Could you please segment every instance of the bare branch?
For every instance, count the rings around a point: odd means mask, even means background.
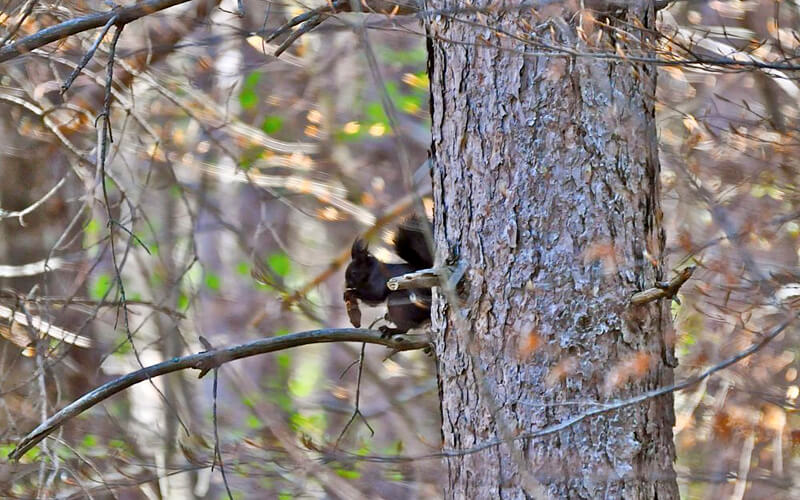
[[[24,437],[9,455],[9,459],[16,460],[55,430],[71,419],[104,400],[136,384],[165,374],[188,369],[199,369],[202,374],[227,362],[262,354],[310,344],[340,342],[362,342],[383,345],[399,351],[422,349],[429,345],[429,339],[425,336],[396,335],[390,338],[383,338],[381,332],[364,329],[346,328],[342,329],[322,329],[295,333],[277,337],[265,338],[234,346],[175,358],[149,366],[113,380],[87,393],[60,410]]]
[[[30,344],[30,339],[23,334],[16,332],[17,325],[26,328],[31,328],[38,333],[37,338],[42,335],[46,335],[63,342],[83,348],[88,348],[92,346],[92,341],[88,338],[55,326],[38,316],[24,314],[23,312],[13,310],[0,304],[0,318],[4,319],[9,321],[8,330],[8,339],[24,349]],[[28,316],[30,316],[31,321],[28,320]],[[5,328],[0,325],[0,329]]]
[[[20,226],[25,227],[24,216],[34,211],[43,204],[65,184],[66,177],[62,177],[56,185],[52,188],[42,197],[26,208],[20,211],[6,211],[0,208],[0,219],[16,217],[18,218]]]
[[[33,276],[46,273],[50,271],[67,267],[70,263],[66,260],[59,257],[54,257],[48,261],[42,260],[25,264],[15,265],[0,265],[0,278],[13,278],[29,276]],[[17,295],[11,294],[15,297]]]
[[[104,26],[110,20],[117,16],[116,26],[121,26],[151,14],[189,1],[190,0],[146,0],[129,7],[119,8],[106,12],[92,14],[60,23],[23,38],[6,46],[0,47],[0,63],[7,61],[50,43],[84,31]]]
[[[278,57],[294,43],[299,37],[320,25],[324,20],[338,12],[354,12],[354,5],[360,8],[364,8],[368,12],[382,12],[391,16],[411,14],[418,12],[419,7],[416,2],[403,2],[379,0],[372,0],[353,3],[348,0],[333,0],[327,4],[294,17],[265,37],[265,41],[269,42],[297,27],[280,45],[274,52],[274,56]]]
[[[111,27],[117,20],[116,16],[110,18],[96,38],[95,41],[76,67],[73,70],[61,87],[61,94],[65,93],[70,87],[79,74],[92,58],[100,44]]]

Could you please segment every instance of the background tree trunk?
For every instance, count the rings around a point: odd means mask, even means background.
[[[434,17],[426,24],[431,37],[429,57],[432,100],[436,262],[455,257],[469,266],[458,309],[438,295],[433,315],[442,405],[444,447],[463,450],[482,443],[540,429],[593,408],[592,403],[625,398],[672,383],[674,362],[667,300],[638,307],[628,306],[630,295],[662,279],[663,236],[659,193],[659,169],[654,118],[655,67],[631,62],[535,55],[543,49],[479,27],[482,23],[515,35],[536,31],[537,40],[558,42],[582,51],[592,49],[576,35],[575,23],[597,30],[599,26],[556,5],[547,12],[515,9],[512,1],[493,13]],[[518,441],[447,461],[449,476],[448,498],[678,498],[674,461],[672,397],[665,397],[582,422],[545,439]],[[635,7],[598,20],[629,32],[637,19],[652,28],[655,16],[652,7]],[[609,30],[602,34],[602,44],[615,43],[624,54],[629,48]],[[451,9],[457,5],[443,0],[430,0],[428,9]],[[490,2],[479,1],[471,6],[483,8]]]

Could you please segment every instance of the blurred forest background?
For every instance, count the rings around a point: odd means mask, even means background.
[[[353,239],[369,230],[377,235],[372,248],[386,260],[391,228],[431,191],[426,161],[430,142],[425,38],[416,15],[342,13],[327,19],[277,58],[269,33],[292,17],[318,6],[255,0],[199,0],[156,13],[126,26],[116,46],[110,121],[113,139],[104,169],[96,162],[113,28],[102,38],[92,59],[63,95],[60,88],[102,30],[84,32],[0,63],[0,458],[0,495],[4,498],[227,498],[214,455],[213,377],[180,372],[139,384],[80,415],[14,463],[4,460],[20,438],[65,404],[109,380],[160,361],[204,350],[200,335],[217,347],[303,330],[349,326],[342,299],[343,271]],[[779,325],[779,308],[796,309],[800,293],[800,148],[798,130],[800,115],[800,5],[797,1],[753,0],[749,1],[678,2],[661,11],[657,111],[669,269],[693,263],[698,269],[672,304],[679,364],[676,379],[685,379],[749,347]],[[359,345],[324,343],[228,363],[220,368],[216,415],[220,451],[233,498],[359,498],[440,498],[443,469],[438,459],[400,463],[329,459],[313,442],[364,455],[421,455],[440,450],[439,404],[433,359],[419,350],[388,356],[384,347],[367,346],[360,391],[360,418],[341,434],[354,411]],[[677,476],[684,498],[800,498],[800,421],[798,415],[800,352],[797,327],[793,325],[753,356],[676,395]],[[0,46],[69,19],[111,8],[99,1],[6,0],[0,6]],[[376,308],[363,323],[384,314]]]

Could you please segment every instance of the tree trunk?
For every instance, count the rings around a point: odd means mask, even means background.
[[[506,442],[479,452],[448,458],[448,498],[677,498],[672,431],[674,412],[670,395],[586,420],[542,439],[510,439],[563,421],[603,403],[671,384],[675,367],[667,301],[629,306],[630,295],[663,279],[662,256],[664,246],[659,195],[659,170],[654,117],[655,67],[621,60],[541,55],[542,46],[519,41],[533,30],[537,41],[586,51],[626,54],[634,50],[607,29],[563,8],[559,1],[548,12],[514,9],[514,1],[490,12],[435,16],[428,20],[432,118],[437,264],[456,259],[469,267],[454,303],[454,293],[437,292],[433,318],[441,395],[444,447],[462,451],[497,439]],[[638,19],[646,29],[654,27],[653,7],[632,7],[595,19],[631,33]],[[427,9],[451,9],[457,5],[445,0],[428,0]],[[586,39],[578,37],[574,25],[582,20]],[[469,5],[480,10],[492,2],[480,0]]]

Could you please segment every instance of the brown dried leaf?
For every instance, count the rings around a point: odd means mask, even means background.
[[[354,290],[345,290],[343,296],[345,303],[348,317],[352,325],[358,329],[361,325],[361,313],[358,304],[358,300]]]
[[[518,348],[518,355],[520,359],[526,359],[543,344],[543,337],[535,330],[531,330],[527,335],[523,336],[520,340]]]
[[[609,393],[616,388],[630,380],[642,378],[650,369],[652,362],[652,357],[649,353],[643,352],[638,352],[632,357],[619,363],[609,371],[606,377],[604,388],[605,392]]]
[[[571,357],[562,360],[547,374],[546,382],[550,385],[555,385],[555,384],[563,381],[566,377],[577,369],[578,365],[578,359]]]

